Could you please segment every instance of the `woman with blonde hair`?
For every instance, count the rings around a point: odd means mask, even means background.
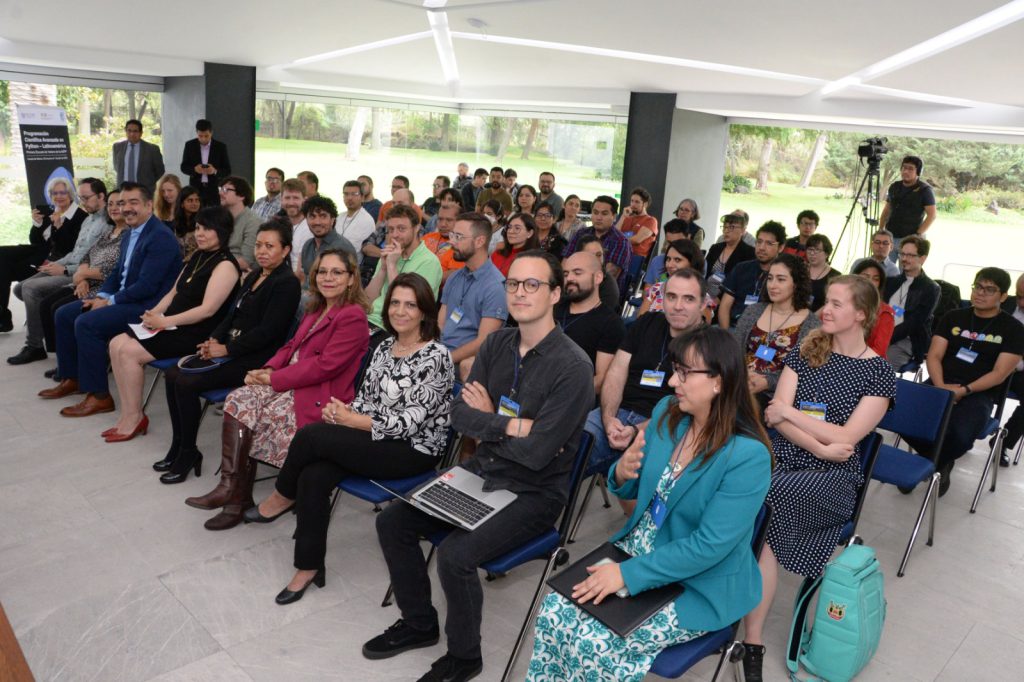
[[[878,289],[862,276],[846,275],[833,278],[827,289],[821,315],[822,327],[809,333],[797,351],[788,354],[772,400],[765,411],[765,423],[776,430],[771,443],[777,460],[767,499],[774,511],[759,562],[764,595],[760,604],[745,619],[745,679],[752,682],[762,681],[762,663],[765,651],[763,629],[776,590],[779,566],[805,577],[818,577],[833,553],[845,523],[851,518],[862,481],[858,443],[877,426],[895,397],[896,385],[893,368],[867,345],[866,338],[875,321],[879,299]]]
[[[170,226],[174,218],[175,207],[178,197],[183,189],[180,180],[176,174],[167,173],[158,180],[154,194],[154,214],[161,220]]]

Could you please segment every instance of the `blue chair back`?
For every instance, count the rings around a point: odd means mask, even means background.
[[[941,441],[946,431],[953,404],[953,393],[947,390],[898,378],[894,407],[885,414],[878,427],[898,434],[902,436],[932,442],[935,446],[936,454],[941,447]]]
[[[856,529],[866,496],[867,491],[883,440],[881,436],[876,431],[872,431],[859,442],[859,449],[860,465],[863,482],[857,496],[854,512],[849,523],[849,528],[844,527],[844,536],[849,537],[855,533]]]

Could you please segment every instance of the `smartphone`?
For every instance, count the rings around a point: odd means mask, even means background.
[[[618,598],[628,598],[629,596],[628,588],[624,586],[614,593]],[[606,557],[597,562],[594,566],[600,566],[615,563],[612,559]]]
[[[52,206],[47,204],[43,204],[41,205],[36,205],[35,208],[43,217],[47,217],[52,215],[56,209]]]

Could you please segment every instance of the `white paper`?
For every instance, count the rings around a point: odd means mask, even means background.
[[[160,329],[150,329],[146,327],[141,323],[137,323],[135,324],[129,324],[129,328],[133,331],[137,339],[144,340],[152,337],[161,331],[166,330],[177,330],[176,326],[167,327],[162,330]]]

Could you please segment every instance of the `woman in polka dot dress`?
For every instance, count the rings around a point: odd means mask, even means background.
[[[842,527],[852,514],[861,480],[857,443],[875,428],[895,398],[895,376],[890,364],[867,346],[865,337],[874,324],[879,298],[877,289],[860,276],[839,276],[830,283],[822,313],[822,327],[808,334],[797,353],[789,353],[774,397],[765,411],[765,423],[778,431],[771,441],[777,462],[767,500],[773,505],[774,513],[760,560],[764,594],[761,604],[745,618],[746,654],[744,664],[747,682],[760,682],[764,651],[762,630],[774,596],[779,566],[808,578],[819,575],[835,549]]]

